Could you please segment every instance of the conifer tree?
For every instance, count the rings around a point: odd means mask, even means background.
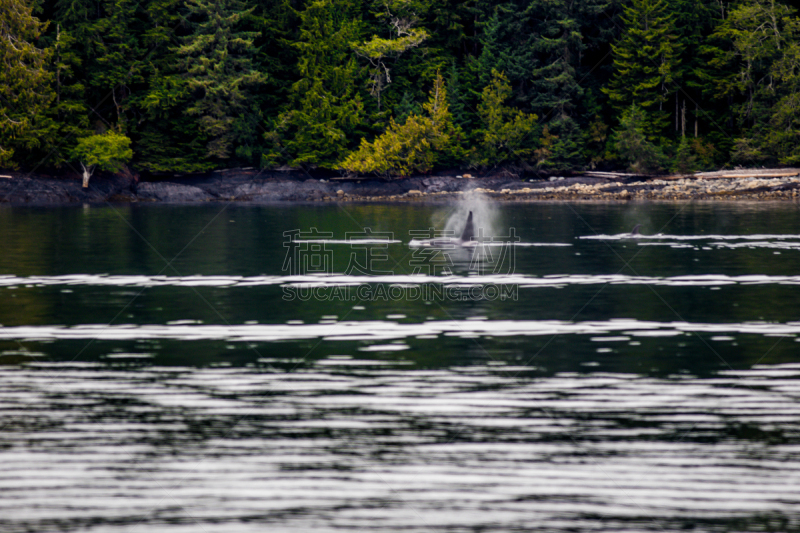
[[[51,52],[36,47],[35,42],[40,36],[46,25],[33,16],[31,7],[25,0],[0,0],[0,167],[12,164],[11,159],[21,139],[34,140],[24,135],[36,114],[44,109],[52,100],[54,96],[49,83],[52,75],[45,69]]]
[[[614,76],[608,86],[603,89],[618,112],[622,112],[634,105],[642,111],[644,118],[641,128],[652,142],[666,133],[670,114],[666,107],[669,96],[675,91],[675,84],[678,80],[680,49],[673,20],[666,12],[664,0],[632,0],[630,6],[625,8],[622,18],[624,29],[620,39],[612,47],[614,58]]]
[[[256,33],[243,31],[238,27],[243,18],[252,12],[252,8],[246,10],[240,0],[187,0],[188,19],[194,22],[194,33],[185,38],[184,44],[178,49],[178,54],[183,57],[182,66],[190,88],[194,93],[194,99],[186,111],[190,114],[199,117],[200,130],[209,138],[206,147],[206,157],[221,160],[230,158],[237,145],[252,139],[254,135],[252,122],[247,119],[259,111],[251,106],[251,99],[258,86],[266,80],[265,75],[254,68],[253,58],[254,54],[253,41]]]
[[[572,0],[531,0],[524,14],[530,18],[534,36],[531,42],[531,48],[538,60],[530,74],[533,85],[532,108],[543,116],[552,114],[562,119],[574,116],[576,106],[582,96],[583,90],[578,83],[577,74],[582,54],[586,47],[582,33],[583,21],[596,21],[598,16],[607,6],[608,0],[585,0],[579,3]]]
[[[362,30],[360,23],[350,17],[344,5],[330,0],[313,0],[301,14],[300,39],[294,43],[299,55],[297,70],[301,78],[293,84],[289,107],[276,120],[274,126],[265,136],[273,147],[263,156],[262,165],[274,166],[285,162],[293,166],[334,168],[348,150],[351,136],[363,119],[363,104],[358,88],[360,79],[359,69],[350,44],[359,41]]]
[[[524,8],[513,3],[497,5],[491,17],[485,25],[481,40],[482,50],[476,62],[479,86],[486,87],[492,82],[492,70],[503,72],[511,84],[513,101],[518,104],[526,104],[530,99],[530,83],[531,73],[535,67],[535,58],[530,43],[534,37],[527,24],[527,17],[519,15]]]
[[[197,93],[191,88],[183,67],[184,57],[179,54],[180,47],[172,45],[180,39],[175,32],[187,24],[179,9],[183,0],[150,0],[146,5],[147,25],[148,30],[142,35],[143,43],[149,52],[142,59],[142,83],[130,98],[131,114],[136,118],[125,125],[135,145],[138,167],[153,172],[194,172],[208,170],[218,165],[220,161],[207,158],[207,145],[210,137],[201,130],[200,117],[186,113]]]
[[[537,117],[509,107],[504,104],[511,95],[511,87],[505,75],[495,70],[490,84],[485,87],[477,110],[481,121],[481,128],[475,133],[479,144],[474,160],[474,164],[485,167],[508,163],[525,166],[532,155],[536,144]]]
[[[394,60],[407,51],[418,46],[429,37],[428,31],[415,27],[419,21],[415,7],[405,0],[383,0],[383,6],[386,11],[378,14],[385,21],[389,32],[386,39],[374,34],[369,41],[356,44],[353,49],[361,57],[365,58],[370,63],[370,94],[376,98],[379,112],[381,109],[381,95],[386,85],[390,84],[392,80],[391,75],[390,60]]]
[[[733,143],[732,158],[738,164],[752,165],[767,162],[779,162],[790,163],[798,160],[795,152],[798,141],[795,131],[798,125],[793,117],[798,109],[796,93],[800,88],[798,73],[800,62],[796,44],[800,36],[800,26],[792,9],[774,0],[755,0],[737,5],[720,24],[710,38],[711,44],[705,50],[711,57],[709,63],[718,70],[714,79],[718,97],[728,99],[730,108],[742,133]]]
[[[340,168],[355,173],[374,173],[385,176],[406,176],[412,173],[422,173],[430,171],[440,162],[451,158],[460,159],[465,155],[460,147],[461,130],[454,125],[448,108],[446,87],[442,76],[437,76],[428,101],[423,107],[426,112],[426,117],[412,113],[403,124],[399,124],[392,119],[387,130],[372,143],[362,140],[359,149],[352,153],[341,163]]]
[[[644,129],[646,122],[646,118],[642,110],[633,103],[623,114],[620,123],[620,128],[614,132],[613,138],[618,155],[627,163],[629,170],[639,173],[647,173],[662,170],[664,163],[664,156],[658,147],[647,139]]]
[[[50,60],[47,65],[51,75],[50,79],[54,97],[49,106],[39,108],[31,120],[28,128],[19,134],[17,139],[20,146],[24,146],[25,150],[18,151],[16,158],[18,162],[31,168],[43,165],[50,167],[61,167],[70,157],[71,150],[79,136],[84,135],[89,126],[89,110],[85,103],[85,84],[75,76],[81,65],[81,59],[77,52],[78,44],[68,32],[62,29],[59,22],[50,25],[48,34],[39,39],[50,51]]]

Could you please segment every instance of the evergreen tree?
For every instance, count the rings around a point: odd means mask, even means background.
[[[537,129],[537,117],[506,106],[505,102],[511,95],[511,88],[507,78],[501,73],[494,71],[492,81],[483,91],[481,101],[477,108],[482,127],[476,132],[476,138],[479,144],[473,161],[477,166],[488,167],[508,163],[525,166],[532,155],[536,144],[535,136]]]
[[[674,77],[681,81],[680,90],[675,92],[672,102],[668,102],[674,110],[673,122],[675,135],[685,130],[690,134],[700,134],[700,125],[704,123],[704,128],[707,132],[709,127],[722,118],[714,113],[705,118],[699,107],[709,105],[703,95],[708,93],[708,77],[712,74],[707,65],[707,58],[697,51],[702,49],[709,34],[713,31],[715,16],[720,4],[717,0],[666,0],[668,12],[673,16],[680,51],[679,74]],[[687,124],[683,124],[684,120],[683,106],[687,106]],[[712,111],[707,109],[705,113]]]
[[[612,45],[615,72],[609,86],[603,89],[619,113],[634,105],[639,108],[645,117],[641,127],[651,141],[665,135],[669,124],[669,112],[664,108],[678,81],[680,49],[673,20],[666,12],[664,0],[632,0],[630,6],[625,8],[623,17],[624,31],[617,43]]]
[[[692,152],[692,148],[688,138],[686,136],[682,136],[677,150],[673,164],[673,171],[682,175],[686,175],[691,173],[696,170],[697,164],[696,158]]]
[[[539,162],[539,167],[551,171],[576,169],[584,164],[583,141],[583,136],[576,121],[570,117],[560,117],[548,123],[548,132],[555,137],[548,157]]]
[[[647,139],[644,129],[646,122],[646,118],[642,110],[634,104],[624,112],[620,122],[620,129],[614,132],[613,138],[617,152],[627,164],[630,171],[638,173],[647,173],[661,170],[664,165],[664,156],[658,147]]]
[[[370,40],[356,45],[354,49],[359,56],[364,58],[370,63],[370,94],[377,99],[378,112],[381,110],[381,96],[385,86],[391,83],[391,70],[389,64],[390,60],[396,59],[405,52],[418,46],[430,36],[426,30],[414,27],[418,22],[416,6],[405,0],[384,0],[383,5],[385,12],[379,14],[386,22],[388,29],[388,35],[385,39],[374,34]]]
[[[452,115],[454,123],[464,130],[471,129],[473,124],[471,115],[469,111],[471,104],[469,96],[469,89],[461,84],[461,75],[455,61],[452,61],[447,71],[446,85],[448,89],[449,103],[450,111]]]
[[[411,114],[403,125],[391,120],[388,129],[372,143],[362,140],[360,148],[352,153],[341,163],[340,168],[355,173],[374,173],[385,176],[406,176],[412,173],[423,173],[432,170],[438,163],[451,159],[461,159],[465,155],[460,148],[460,130],[453,124],[447,102],[447,94],[443,78],[438,76],[431,91],[429,101],[423,106],[428,116]]]
[[[265,136],[273,148],[263,156],[262,165],[273,166],[286,162],[293,166],[334,168],[348,148],[352,133],[363,121],[363,103],[357,88],[361,79],[350,43],[358,42],[361,36],[361,24],[353,19],[343,5],[332,0],[314,0],[301,14],[300,40],[294,44],[299,54],[297,69],[301,79],[293,84],[289,108],[278,117],[273,128]]]
[[[252,105],[253,92],[266,79],[264,74],[255,69],[253,62],[254,51],[253,46],[254,32],[241,31],[239,27],[241,20],[252,12],[252,8],[247,11],[239,0],[187,0],[187,18],[195,22],[193,34],[185,38],[184,43],[178,50],[178,54],[183,57],[182,68],[195,97],[186,111],[190,114],[199,117],[200,130],[207,136],[206,157],[221,160],[230,158],[235,148],[255,141],[255,130],[249,117],[260,115],[258,108]]]
[[[526,10],[526,15],[530,17],[534,35],[531,42],[531,48],[537,59],[536,65],[530,73],[533,85],[532,108],[543,116],[554,114],[562,120],[575,115],[575,109],[584,91],[578,83],[577,74],[583,52],[586,48],[582,31],[583,21],[595,21],[600,13],[607,7],[608,0],[585,0],[579,3],[572,0],[531,0]]]
[[[719,98],[729,100],[731,110],[743,134],[734,141],[732,157],[736,163],[753,165],[771,161],[789,163],[797,160],[795,152],[798,140],[794,131],[797,126],[793,116],[797,107],[795,94],[799,88],[797,71],[799,58],[796,45],[800,35],[800,27],[791,9],[773,0],[756,0],[742,3],[732,10],[710,38],[712,44],[704,49],[711,57],[710,64],[718,69],[714,80]]]
[[[780,164],[793,165],[800,164],[800,20],[796,17],[786,17],[784,21],[784,35],[787,41],[780,58],[772,66],[771,70],[775,83],[775,89],[777,100],[770,110],[769,126],[763,129],[761,144]]]
[[[525,17],[520,15],[524,8],[513,3],[498,5],[483,29],[481,42],[482,50],[476,62],[477,78],[480,86],[485,87],[491,83],[493,69],[504,73],[512,87],[513,102],[525,105],[530,99],[530,76],[535,67],[535,58],[530,43],[532,36]]]
[[[0,0],[0,166],[10,165],[15,148],[20,147],[20,140],[25,140],[24,148],[30,148],[35,139],[24,135],[35,116],[49,105],[54,96],[50,85],[51,75],[46,69],[51,51],[37,48],[33,41],[38,40],[46,25],[32,15],[32,9],[24,0]]]
[[[208,170],[218,165],[220,161],[207,158],[207,146],[210,138],[201,128],[200,117],[186,113],[197,93],[190,87],[189,78],[183,69],[186,58],[179,53],[180,47],[172,45],[180,39],[178,33],[187,23],[180,10],[183,0],[150,0],[146,6],[148,30],[142,35],[143,43],[149,51],[142,61],[143,83],[131,97],[131,113],[135,119],[127,122],[127,129],[136,147],[137,167],[153,172],[192,172]]]

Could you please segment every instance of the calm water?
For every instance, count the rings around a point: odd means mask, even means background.
[[[408,246],[432,227],[444,228],[455,208],[439,205],[214,206],[117,206],[54,209],[0,208],[0,531],[399,531],[800,531],[800,210],[788,204],[559,204],[474,208],[487,233],[503,239],[478,249],[440,251]],[[638,222],[648,236],[634,240],[624,235]],[[460,232],[461,214],[449,226]]]

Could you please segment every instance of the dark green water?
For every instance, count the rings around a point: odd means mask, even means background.
[[[247,530],[548,531],[786,531],[798,529],[800,378],[800,210],[789,204],[542,204],[497,206],[477,203],[471,206],[485,234],[499,237],[492,247],[443,250],[408,245],[431,227],[459,230],[467,209],[441,205],[129,206],[42,209],[0,208],[0,529],[11,531]],[[624,235],[642,222],[642,238]]]

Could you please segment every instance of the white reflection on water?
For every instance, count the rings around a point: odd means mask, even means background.
[[[748,240],[752,241],[779,240],[800,240],[800,235],[792,234],[766,234],[720,235],[716,234],[706,235],[673,235],[660,233],[649,235],[644,234],[632,235],[629,233],[621,233],[623,234],[607,235],[602,234],[596,235],[582,236],[578,237],[579,239],[598,240],[639,240],[643,239],[650,240],[672,240],[681,241],[704,240],[714,240],[718,241],[731,240]]]
[[[700,528],[705,531],[785,531],[797,527],[800,498],[800,365],[760,366],[703,379],[684,376],[657,378],[615,373],[564,373],[542,378],[512,379],[497,365],[431,370],[347,367],[343,356],[329,373],[325,365],[294,374],[237,368],[140,367],[133,370],[113,369],[100,364],[36,363],[20,367],[0,366],[0,462],[0,529],[11,532],[34,531],[323,531],[656,531]]]
[[[692,286],[751,285],[757,284],[800,285],[800,275],[739,275],[705,274],[664,277],[650,276],[633,276],[621,274],[558,274],[541,277],[525,274],[475,275],[466,276],[454,275],[356,275],[334,274],[324,275],[200,276],[171,277],[167,276],[84,274],[22,277],[10,275],[0,276],[0,288],[12,289],[21,286],[108,286],[131,287],[204,287],[235,288],[261,286],[334,287],[373,284],[395,284],[409,286],[428,284],[467,286],[514,285],[524,288],[558,288],[575,285],[613,284],[618,285]]]
[[[800,334],[800,322],[778,323],[751,322],[735,323],[711,323],[642,321],[633,319],[613,319],[606,321],[573,322],[553,320],[441,320],[418,323],[402,323],[376,320],[352,321],[327,321],[315,324],[255,324],[233,325],[211,324],[189,325],[115,325],[95,324],[72,326],[14,326],[0,327],[0,339],[20,339],[41,341],[86,339],[107,340],[130,340],[167,339],[191,341],[222,340],[245,342],[285,341],[321,338],[330,341],[373,341],[403,339],[414,337],[432,339],[441,335],[461,338],[560,335],[590,335],[592,341],[598,341],[604,333],[611,336],[606,340],[617,342],[625,336],[638,337],[667,337],[690,333],[722,333],[767,336],[795,336]],[[392,345],[388,350],[400,350],[399,345]]]

